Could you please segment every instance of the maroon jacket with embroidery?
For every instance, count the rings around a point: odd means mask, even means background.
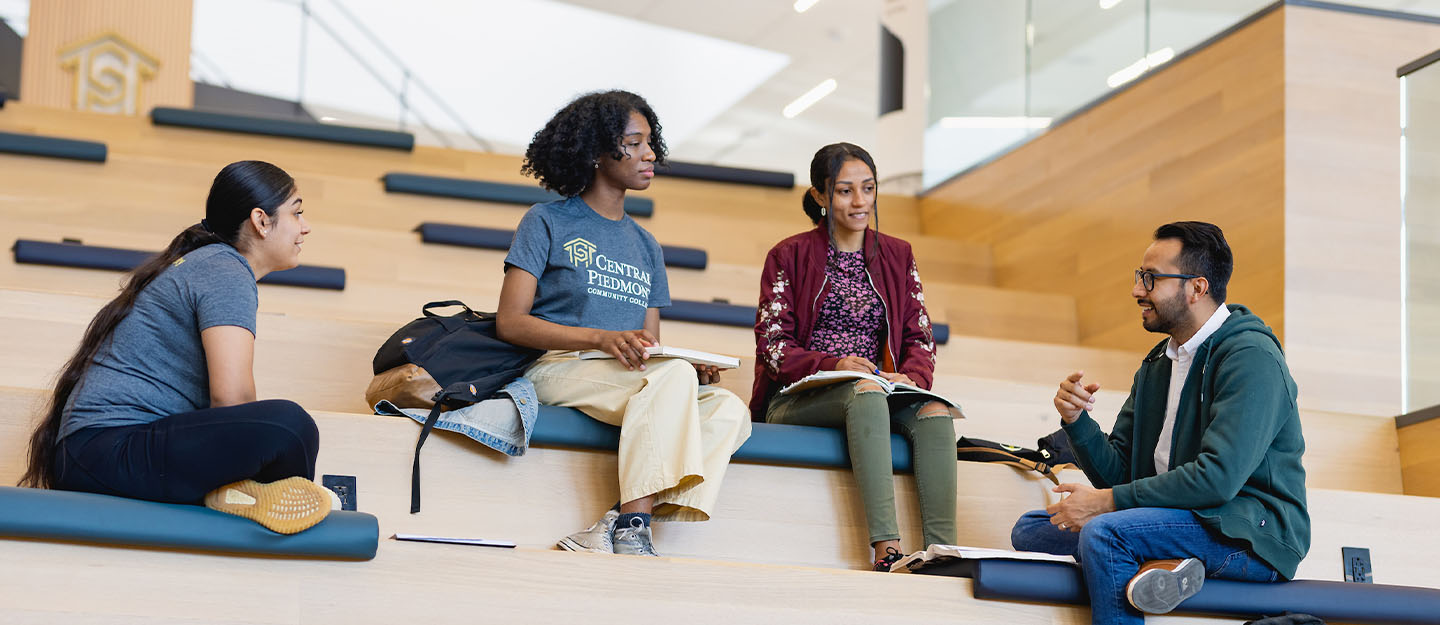
[[[756,345],[755,378],[750,406],[753,420],[763,421],[772,392],[816,372],[833,369],[840,358],[806,349],[830,284],[825,271],[830,242],[826,225],[783,239],[768,252],[761,278],[761,292],[755,325]],[[866,229],[864,247],[867,271],[885,309],[885,333],[882,339],[882,370],[903,373],[925,390],[931,387],[935,362],[933,332],[924,303],[922,287],[911,246],[903,240]]]

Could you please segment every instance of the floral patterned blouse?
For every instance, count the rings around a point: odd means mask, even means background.
[[[841,252],[830,246],[828,251],[826,274],[830,282],[829,292],[820,307],[815,325],[807,346],[809,350],[823,352],[839,357],[854,355],[863,357],[875,362],[879,361],[885,312],[883,303],[871,284],[864,265],[863,252]]]

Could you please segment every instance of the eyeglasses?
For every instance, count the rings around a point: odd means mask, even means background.
[[[1156,273],[1145,270],[1136,270],[1134,273],[1134,283],[1141,283],[1146,291],[1153,291],[1155,278],[1176,278],[1187,279],[1203,277],[1199,275],[1189,274],[1178,274]]]

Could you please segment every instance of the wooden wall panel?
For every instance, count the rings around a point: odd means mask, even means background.
[[[1299,7],[1285,9],[1285,280],[1284,291],[1287,353],[1291,371],[1300,386],[1302,408],[1390,416],[1401,413],[1401,338],[1400,91],[1395,68],[1440,47],[1440,25]]]
[[[1404,494],[1440,497],[1440,419],[1432,419],[1398,429],[1399,452]]]
[[[996,285],[1007,288],[1048,289],[1076,297],[1081,345],[1146,350],[1162,337],[1143,332],[1130,292],[1133,271],[1158,225],[1190,218],[1214,222],[1224,229],[1236,256],[1237,272],[1231,283],[1229,302],[1247,304],[1283,335],[1284,123],[1283,13],[1276,11],[1210,47],[1162,69],[1109,100],[983,168],[940,187],[920,200],[925,233],[993,245]]]
[[[193,102],[193,89],[189,74],[193,12],[193,0],[45,0],[30,3],[29,30],[24,42],[21,92],[26,103],[66,109],[76,108],[76,70],[62,68],[62,56],[71,46],[111,33],[120,36],[125,47],[143,53],[154,63],[153,76],[141,81],[135,113],[144,114],[157,105],[189,108]]]

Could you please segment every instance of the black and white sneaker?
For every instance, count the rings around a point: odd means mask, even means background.
[[[878,560],[874,563],[873,570],[879,572],[889,572],[894,564],[904,557],[904,554],[894,547],[888,547],[885,555],[882,559]]]

